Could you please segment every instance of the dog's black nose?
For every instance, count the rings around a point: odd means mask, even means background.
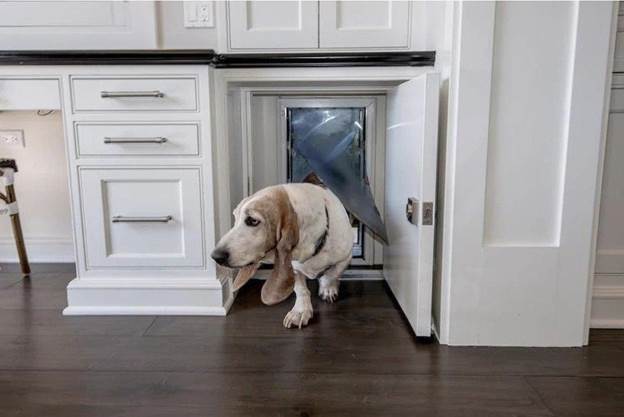
[[[214,261],[221,265],[227,265],[228,260],[230,255],[228,251],[224,249],[217,248],[211,253],[211,257],[215,260]]]

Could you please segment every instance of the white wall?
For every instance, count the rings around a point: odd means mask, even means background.
[[[17,159],[19,171],[16,175],[15,185],[28,254],[32,262],[74,262],[67,169],[61,112],[56,112],[47,116],[37,116],[34,111],[0,111],[0,129],[24,129],[26,147],[0,146],[0,157]],[[17,258],[9,218],[0,216],[0,262],[16,262]]]
[[[214,28],[199,27],[187,28],[184,25],[184,9],[182,1],[158,1],[156,4],[157,28],[158,36],[158,48],[163,49],[211,49],[218,50],[217,39],[216,18]]]

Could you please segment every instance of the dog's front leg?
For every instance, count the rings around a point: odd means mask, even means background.
[[[310,293],[306,283],[306,278],[300,271],[295,271],[295,282],[294,289],[296,296],[295,306],[286,314],[283,323],[286,328],[290,328],[293,326],[301,328],[302,326],[306,326],[313,315],[313,311]]]

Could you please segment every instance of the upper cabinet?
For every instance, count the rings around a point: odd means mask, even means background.
[[[406,1],[320,1],[319,20],[320,24],[319,31],[319,47],[324,48],[369,48],[382,47],[405,48],[409,46],[410,3]]]
[[[414,19],[417,15],[419,6],[411,1],[306,1],[298,0],[276,1],[247,0],[227,2],[223,7],[227,24],[227,50],[234,52],[248,52],[256,50],[348,50],[352,49],[387,50],[408,50],[417,48],[413,41]]]
[[[296,1],[235,1],[227,3],[228,12],[230,48],[235,49],[260,49],[269,47],[278,49],[299,48],[318,48],[318,2],[312,1],[294,0]]]
[[[16,50],[33,49],[37,50],[58,49],[148,49],[156,47],[156,31],[154,9],[154,3],[150,1],[142,2],[114,1],[0,1],[0,50]]]

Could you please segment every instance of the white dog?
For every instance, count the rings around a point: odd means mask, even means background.
[[[313,314],[310,292],[306,284],[306,278],[319,278],[319,295],[324,301],[332,302],[338,297],[339,277],[350,262],[353,242],[352,228],[346,211],[339,199],[329,190],[313,184],[298,183],[268,187],[241,201],[234,211],[235,223],[232,229],[219,241],[211,255],[216,262],[229,268],[240,268],[233,285],[234,290],[238,290],[254,275],[261,263],[274,263],[274,268],[271,276],[262,287],[261,300],[268,305],[279,303],[288,297],[294,289],[296,296],[295,305],[282,322],[287,329],[294,325],[299,327],[307,325]]]

